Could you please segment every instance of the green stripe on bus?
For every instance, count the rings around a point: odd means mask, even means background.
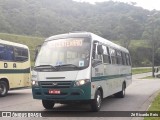
[[[22,73],[30,73],[30,68],[26,68],[28,69],[0,69],[0,74],[8,74],[17,73],[15,74]]]
[[[131,76],[131,72],[130,74],[126,74],[116,75],[102,76],[92,77],[92,82],[95,81],[107,80],[112,79],[118,78],[122,77]]]

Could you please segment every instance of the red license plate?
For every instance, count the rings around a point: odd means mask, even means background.
[[[60,94],[61,93],[60,90],[49,90],[49,94]]]

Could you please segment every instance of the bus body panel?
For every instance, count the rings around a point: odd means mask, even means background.
[[[61,72],[39,72],[37,73],[38,79],[38,81],[69,81],[76,80],[78,72],[79,71],[63,71]]]
[[[96,67],[97,68],[92,68],[92,81],[91,86],[92,86],[96,86],[94,88],[92,87],[91,92],[91,99],[94,99],[94,96],[96,91],[98,87],[102,87],[102,90],[106,92],[103,92],[103,96],[104,98],[118,92],[122,90],[122,85],[125,80],[126,84],[126,88],[129,84],[131,84],[132,80],[131,82],[131,69],[130,67],[119,66],[113,65],[115,66],[111,65],[99,65],[98,68]],[[95,69],[102,68],[103,67],[105,67],[105,71],[103,75],[96,75],[98,76],[94,75],[98,73],[95,72]],[[130,73],[127,72],[129,72],[130,70]]]

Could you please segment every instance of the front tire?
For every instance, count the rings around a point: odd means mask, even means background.
[[[4,81],[0,81],[0,97],[5,97],[7,95],[8,91],[8,84]]]
[[[42,100],[42,104],[45,109],[53,109],[53,108],[55,104],[53,101],[47,100]]]
[[[91,103],[91,107],[92,111],[97,112],[100,110],[102,101],[102,95],[100,91],[101,90],[97,90],[95,97],[95,98]]]

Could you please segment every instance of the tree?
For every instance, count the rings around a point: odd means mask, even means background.
[[[147,39],[149,44],[152,49],[152,58],[151,56],[152,60],[152,75],[154,78],[155,74],[154,75],[155,67],[154,69],[155,65],[155,54],[159,47],[160,43],[160,35],[159,37],[160,33],[160,12],[154,11],[152,15],[148,15],[149,19],[148,17],[148,22],[145,27],[145,30],[143,34],[143,38]]]
[[[130,41],[137,38],[138,35],[141,30],[140,31],[141,27],[137,21],[131,17],[127,15],[123,15],[123,17],[122,15],[119,21],[119,25],[118,28],[117,28],[119,32],[118,31],[119,37],[119,39],[121,40],[121,44],[125,47],[128,48],[130,44]]]

